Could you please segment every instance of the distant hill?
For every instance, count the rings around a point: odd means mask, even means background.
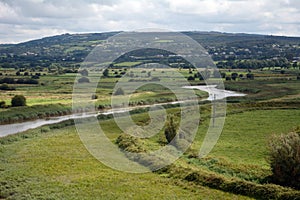
[[[4,44],[0,45],[0,65],[3,67],[16,67],[29,66],[33,67],[38,66],[46,66],[52,63],[58,63],[64,66],[81,62],[96,45],[109,37],[119,33],[117,32],[108,32],[106,33],[67,34],[66,34],[43,38],[17,44]],[[300,37],[294,37],[274,36],[238,33],[239,34],[215,32],[205,32],[189,31],[183,33],[191,37],[204,46],[215,61],[241,60],[250,59],[262,60],[269,59],[284,58],[291,62],[300,58]]]

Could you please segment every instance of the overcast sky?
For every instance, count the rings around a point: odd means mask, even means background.
[[[101,32],[125,30],[133,30],[147,28],[160,28],[178,31],[186,30],[195,31],[210,31],[233,32],[253,33],[294,36],[300,36],[300,0],[156,0],[66,0],[0,0],[0,43],[15,43],[48,36],[66,33]]]

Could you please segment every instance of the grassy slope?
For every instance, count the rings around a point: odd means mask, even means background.
[[[223,158],[229,161],[239,164],[254,164],[262,167],[267,165],[265,160],[266,156],[267,144],[268,138],[273,134],[287,133],[300,124],[299,122],[300,116],[299,110],[289,110],[280,109],[276,110],[261,110],[247,111],[240,113],[227,115],[222,133],[215,147],[209,156]],[[199,147],[202,140],[202,136],[206,133],[206,128],[200,125],[200,133],[195,143],[195,146]]]
[[[166,178],[153,173],[141,174],[129,174],[113,170],[105,166],[91,156],[84,147],[77,135],[73,126],[41,134],[40,129],[29,131],[26,134],[28,138],[5,144],[0,146],[0,188],[0,197],[14,199],[28,199],[32,198],[49,199],[245,199],[247,198],[199,186],[187,182]]]
[[[176,179],[162,177],[156,174],[128,174],[112,170],[106,167],[89,155],[76,134],[75,130],[72,126],[61,129],[51,129],[51,132],[41,133],[41,129],[29,131],[24,135],[26,139],[19,139],[13,142],[6,142],[21,137],[11,136],[0,140],[3,144],[0,149],[1,161],[0,169],[1,197],[10,196],[14,198],[44,197],[88,199],[92,198],[113,199],[126,197],[138,199],[143,198],[169,199],[180,198],[189,198],[193,199],[206,198],[214,199],[219,198],[225,199],[244,198],[199,186]],[[223,132],[216,146],[207,159],[202,160],[188,159],[184,157],[176,163],[184,166],[187,160],[189,166],[207,170],[230,177],[238,177],[249,180],[264,179],[269,173],[269,169],[265,159],[267,150],[266,145],[269,134],[287,132],[299,124],[299,109],[293,109],[287,110],[279,109],[275,110],[262,110],[246,111],[228,115]],[[114,124],[112,120],[106,120],[101,122],[102,127],[111,139],[116,138],[121,131]],[[199,150],[206,128],[206,121],[200,127],[199,132],[193,145],[193,149]],[[135,121],[143,123],[148,115],[144,114],[134,115]]]

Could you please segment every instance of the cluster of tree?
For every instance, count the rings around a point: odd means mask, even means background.
[[[22,95],[15,95],[11,100],[11,106],[13,107],[26,106],[26,98]],[[5,101],[0,101],[0,108],[6,108],[9,106],[7,106]]]
[[[6,77],[1,79],[0,80],[0,84],[5,84],[3,83],[8,84],[39,84],[38,80],[32,79],[22,79],[24,78],[17,79]]]
[[[260,60],[233,60],[221,61],[216,64],[218,68],[241,69],[254,69],[278,67],[284,68],[293,67],[297,67],[297,63],[292,64],[285,58],[277,58],[279,59]]]
[[[86,77],[82,77],[78,79],[78,83],[88,83],[91,81]]]
[[[109,33],[101,33],[79,34],[74,35],[68,34],[60,35],[27,42],[21,44],[2,46],[0,50],[0,66],[4,68],[16,68],[29,67],[33,68],[42,67],[49,67],[53,62],[63,67],[70,67],[80,62],[91,52],[94,47],[94,43],[116,34],[116,32]],[[215,61],[248,60],[256,60],[265,61],[277,57],[281,57],[286,59],[290,62],[300,54],[300,50],[299,45],[300,39],[296,37],[281,37],[245,34],[234,34],[210,32],[185,32],[183,33],[191,37],[204,46]],[[158,49],[142,49],[125,54],[119,57],[116,62],[140,61],[144,60],[165,64],[170,64],[174,63],[176,67],[190,67],[190,64],[186,62],[180,56],[176,56],[171,52]],[[87,45],[87,41],[91,41],[91,45]]]
[[[244,74],[239,74],[235,72],[233,73],[230,74],[232,75],[227,76],[226,73],[221,73],[222,78],[224,78],[228,81],[232,80],[234,81],[238,79],[238,78],[241,79],[246,79],[253,80],[254,78],[254,74],[252,73],[247,73],[245,77]]]
[[[0,90],[8,90],[6,91],[12,90],[16,90],[16,88],[12,86],[10,86],[5,83],[1,85],[0,86]]]
[[[87,69],[82,69],[84,70],[78,71],[79,75],[80,73],[82,77],[78,79],[78,83],[89,83],[90,81],[88,77],[86,77],[90,74],[89,73]]]
[[[248,72],[245,77],[244,74],[239,74],[235,72],[231,73],[231,75],[225,75],[227,74],[223,72],[220,74],[218,70],[215,70],[212,72],[208,70],[203,70],[205,71],[195,73],[193,76],[189,76],[187,79],[188,81],[192,81],[197,79],[201,80],[205,80],[211,77],[217,78],[221,78],[225,79],[229,81],[230,80],[234,80],[234,81],[238,79],[248,79],[252,80],[254,79],[254,75],[252,72],[251,74],[249,69],[249,74]],[[191,73],[191,70],[190,71]]]

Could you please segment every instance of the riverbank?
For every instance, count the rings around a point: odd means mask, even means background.
[[[168,102],[157,103],[149,105],[138,105],[125,108],[112,109],[104,106],[100,110],[96,110],[96,112],[90,112],[86,109],[85,113],[82,109],[78,109],[76,113],[72,114],[72,109],[66,106],[61,104],[55,105],[24,107],[18,109],[23,109],[21,115],[17,108],[15,108],[14,112],[10,113],[8,110],[1,113],[7,112],[9,116],[2,115],[2,121],[12,123],[5,123],[0,126],[0,137],[4,137],[4,136],[17,133],[49,124],[53,124],[61,122],[67,120],[79,118],[84,118],[101,115],[105,115],[137,109],[150,107],[153,106],[162,106],[173,105],[183,103],[182,101],[174,101]],[[202,102],[215,100],[222,99],[229,96],[244,96],[245,94],[238,93],[231,91],[217,89],[216,86],[188,86],[184,88],[191,89],[197,89],[203,91],[208,92],[209,97],[201,100]],[[214,98],[213,100],[212,95]],[[0,120],[1,123],[1,117]]]
[[[284,195],[288,198],[289,193],[297,193],[293,190],[274,185],[266,184],[267,178],[270,173],[269,165],[265,160],[267,151],[266,144],[268,138],[273,134],[287,133],[299,124],[299,109],[285,109],[280,108],[267,110],[253,109],[252,105],[240,107],[236,104],[230,104],[228,108],[228,112],[223,131],[218,143],[208,157],[203,159],[197,159],[198,152],[209,123],[210,109],[203,109],[202,122],[192,145],[185,155],[169,167],[157,173],[130,174],[114,170],[104,165],[90,155],[80,139],[72,120],[45,126],[24,132],[0,138],[0,156],[2,160],[0,164],[0,198],[17,199],[44,198],[62,199],[93,199],[97,198],[110,199],[120,199],[127,195],[133,199],[170,199],[174,198],[191,199],[249,199],[258,193],[262,199],[281,191],[280,195]],[[118,127],[114,119],[99,120],[101,127],[109,139],[113,142],[123,133]],[[141,139],[145,148],[152,150],[162,146],[160,139],[164,132],[160,132],[156,137]],[[145,125],[149,117],[147,113],[141,113],[132,116],[138,123]],[[179,110],[175,109],[167,110],[176,116]],[[245,194],[251,197],[247,197],[233,193]],[[161,190],[162,186],[166,187],[163,191],[163,196]],[[261,193],[265,190],[271,192]]]

